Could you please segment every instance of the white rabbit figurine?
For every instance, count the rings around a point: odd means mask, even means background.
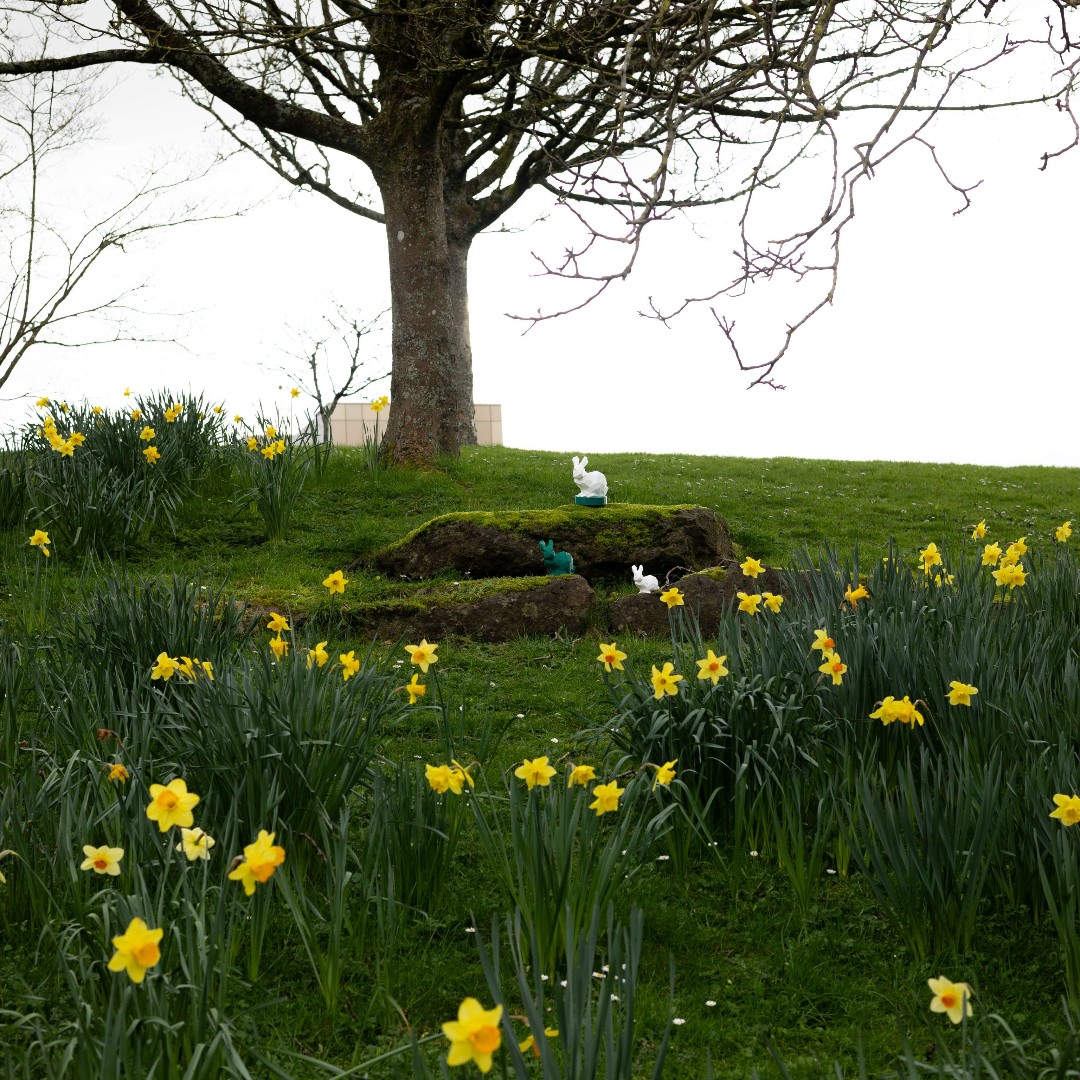
[[[608,488],[605,475],[598,471],[587,472],[585,468],[588,462],[587,456],[582,457],[579,462],[578,456],[573,456],[573,479],[579,490],[579,497],[594,498],[606,498]]]
[[[659,591],[659,584],[658,580],[654,575],[643,575],[643,566],[633,565],[632,567],[633,581],[640,594],[654,593]]]

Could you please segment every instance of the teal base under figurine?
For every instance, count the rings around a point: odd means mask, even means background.
[[[586,496],[580,495],[575,497],[575,502],[577,505],[593,507],[600,507],[608,505],[606,496]]]

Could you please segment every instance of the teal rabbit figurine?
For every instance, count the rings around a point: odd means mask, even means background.
[[[549,575],[555,576],[574,574],[574,564],[572,555],[568,552],[555,552],[553,540],[539,541],[542,556]]]

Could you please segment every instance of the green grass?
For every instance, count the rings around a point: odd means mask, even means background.
[[[824,543],[839,551],[884,551],[892,538],[901,551],[913,552],[931,540],[960,540],[983,518],[996,538],[1013,538],[1025,533],[1044,536],[1063,520],[1075,515],[1080,469],[1014,468],[880,462],[840,462],[621,454],[604,458],[612,502],[668,505],[694,503],[714,509],[725,522],[738,549],[775,565],[786,565],[803,549],[816,554]],[[357,450],[336,450],[324,474],[311,480],[293,526],[284,542],[271,543],[253,510],[232,507],[222,491],[211,491],[186,504],[174,537],[160,531],[126,560],[131,571],[153,575],[198,570],[205,579],[228,580],[233,589],[267,603],[308,607],[319,601],[325,570],[364,560],[436,516],[457,511],[554,508],[570,503],[575,492],[566,454],[475,446],[437,471],[367,473]],[[349,595],[355,599],[384,594],[386,586],[378,574],[360,568],[353,576]],[[8,563],[25,540],[14,528],[3,537]]]
[[[1061,964],[1053,926],[987,919],[971,954],[916,962],[859,876],[825,878],[806,918],[798,913],[789,883],[772,860],[750,859],[739,876],[704,855],[681,877],[672,862],[654,861],[629,881],[620,896],[620,909],[643,908],[646,936],[639,1004],[642,1060],[662,1037],[667,1010],[669,956],[676,967],[674,1014],[687,1022],[675,1029],[664,1076],[701,1078],[709,1052],[716,1077],[779,1076],[770,1051],[785,1059],[794,1077],[826,1076],[835,1060],[854,1072],[859,1042],[872,1073],[893,1064],[906,1034],[918,1059],[932,1058],[939,1033],[927,1011],[927,976],[977,977],[978,1009],[1003,1014],[1021,1036],[1035,1038],[1043,1024],[1061,1034]],[[725,520],[738,550],[772,565],[792,565],[804,551],[818,559],[823,544],[873,563],[892,541],[909,562],[931,540],[957,548],[983,518],[992,538],[1007,542],[1023,534],[1042,547],[1062,520],[1079,516],[1080,470],[621,454],[597,458],[615,503],[701,504]],[[311,479],[294,523],[283,540],[271,543],[252,508],[231,506],[221,486],[188,497],[173,535],[161,528],[127,552],[123,570],[132,576],[194,578],[225,587],[261,607],[320,618],[328,610],[324,576],[357,562],[338,608],[403,595],[410,590],[371,571],[367,559],[435,516],[451,512],[557,508],[573,499],[569,455],[477,446],[432,472],[368,472],[357,451],[335,450],[324,473]],[[487,926],[496,909],[476,842],[466,835],[453,868],[448,901],[439,912],[404,929],[389,976],[380,987],[363,969],[347,973],[340,1009],[326,1011],[292,925],[278,913],[270,925],[267,961],[247,1000],[267,1054],[297,1075],[326,1075],[288,1062],[287,1049],[349,1067],[408,1038],[436,1032],[466,995],[487,998],[469,925]],[[459,709],[467,750],[483,718],[510,724],[496,760],[483,763],[488,778],[505,773],[523,758],[547,753],[558,766],[596,752],[578,745],[579,733],[607,721],[613,708],[595,662],[599,631],[582,638],[530,638],[489,646],[466,641],[441,641],[437,677],[451,717]],[[19,943],[0,951],[0,1005],[28,1005],[47,1016],[64,1015],[62,987],[34,984],[34,932],[29,927]],[[20,622],[34,569],[25,538],[42,522],[26,521],[0,532],[0,615]],[[48,567],[51,621],[100,585],[111,565],[55,551]],[[439,760],[442,734],[433,714],[418,710],[377,748],[395,762]],[[640,668],[665,658],[665,643],[628,639],[620,643]],[[350,638],[346,620],[328,628],[331,654],[368,643]],[[405,656],[384,642],[375,651],[387,664]]]

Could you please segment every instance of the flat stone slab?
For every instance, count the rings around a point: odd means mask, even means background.
[[[445,585],[429,594],[419,591],[407,600],[359,606],[349,612],[349,622],[388,641],[404,637],[437,641],[449,634],[486,642],[503,642],[525,635],[554,635],[560,631],[576,634],[583,632],[590,609],[597,595],[585,579],[576,574],[556,577],[541,576],[483,583],[482,595],[467,599],[468,594],[477,592],[478,582],[463,583],[463,600],[457,601]]]
[[[550,510],[456,513],[437,517],[376,556],[375,563],[385,574],[415,580],[449,571],[474,578],[530,576],[545,573],[538,542],[552,539],[556,550],[572,553],[576,572],[586,578],[630,574],[630,566],[637,563],[662,580],[674,568],[697,570],[734,559],[734,551],[726,526],[712,510],[698,506],[639,506],[631,504],[610,504],[605,507],[566,506]]]

